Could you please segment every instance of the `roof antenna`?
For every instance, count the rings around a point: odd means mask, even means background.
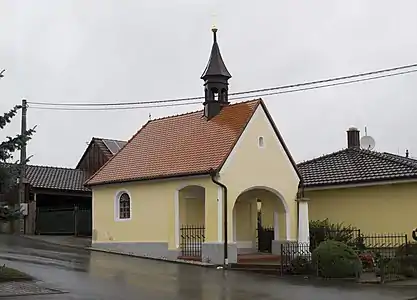
[[[410,150],[406,149],[405,156],[407,159],[409,156],[409,151]]]
[[[150,112],[148,116],[149,120],[151,120],[152,116]]]

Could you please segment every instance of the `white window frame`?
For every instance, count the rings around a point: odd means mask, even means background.
[[[121,190],[117,192],[116,192],[114,200],[114,217],[115,221],[119,222],[130,221],[132,218],[132,197],[128,190]],[[130,218],[120,218],[120,198],[122,194],[123,194],[125,193],[129,196],[130,202],[129,201],[130,214]]]

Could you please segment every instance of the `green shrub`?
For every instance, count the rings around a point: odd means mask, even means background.
[[[319,276],[327,278],[341,278],[356,277],[360,275],[362,271],[362,263],[354,249],[339,241],[328,240],[321,243],[312,253],[312,265],[316,267],[316,271]]]
[[[396,257],[384,262],[384,270],[385,276],[394,275],[402,275],[406,277],[416,278],[417,276],[417,256],[405,256],[403,257]]]
[[[309,274],[311,273],[313,269],[312,268],[311,262],[308,258],[301,256],[299,256],[297,257],[291,261],[290,266],[290,272],[293,274],[299,275],[304,274]]]
[[[327,219],[322,220],[310,221],[309,226],[310,234],[310,238],[311,252],[316,247],[322,242],[326,240],[333,240],[337,241],[342,242],[356,248],[360,248],[361,240],[354,234],[358,231],[356,227],[342,223],[332,223]]]

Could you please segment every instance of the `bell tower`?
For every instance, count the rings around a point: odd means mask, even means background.
[[[204,82],[205,101],[204,102],[204,116],[209,120],[215,116],[221,111],[222,107],[229,105],[228,98],[228,80],[232,77],[227,68],[222,58],[217,40],[217,28],[212,28],[213,36],[213,43],[209,60],[207,65],[201,77]]]

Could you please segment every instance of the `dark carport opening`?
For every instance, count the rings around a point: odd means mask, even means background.
[[[36,226],[36,234],[45,235],[66,235],[87,236],[91,236],[92,232],[92,200],[90,195],[66,193],[55,193],[39,192],[31,194],[31,198],[36,198],[36,211],[36,218],[35,222]]]

